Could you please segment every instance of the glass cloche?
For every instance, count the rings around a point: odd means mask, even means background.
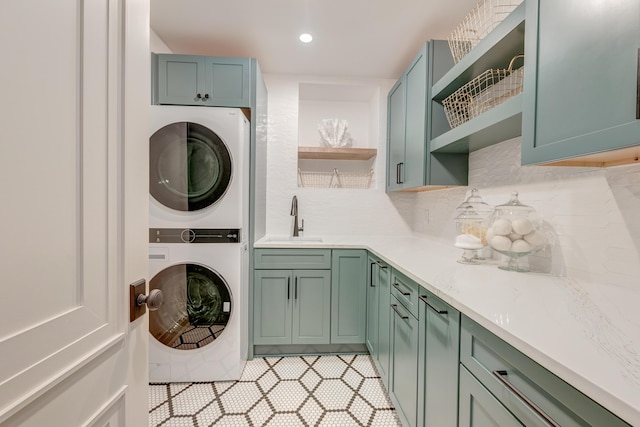
[[[466,264],[478,264],[482,258],[479,252],[487,245],[486,234],[486,221],[492,212],[493,208],[482,200],[477,189],[473,188],[471,191],[471,195],[456,208],[458,214],[454,220],[456,223],[456,238],[454,246],[464,250],[462,257],[458,262]]]
[[[530,270],[519,265],[518,261],[521,257],[535,253],[544,248],[548,241],[546,235],[542,230],[543,220],[532,207],[522,204],[518,199],[518,192],[512,192],[509,202],[496,206],[493,213],[489,219],[486,235],[487,242],[492,249],[499,253],[509,257],[507,265],[498,267],[504,270],[525,272]]]

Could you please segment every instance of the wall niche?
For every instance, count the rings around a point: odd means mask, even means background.
[[[375,188],[375,160],[377,152],[379,121],[379,87],[372,85],[312,83],[299,83],[298,126],[298,187],[327,188]],[[353,140],[348,147],[331,147],[323,143],[319,130],[325,119],[346,120],[348,126],[347,131]]]

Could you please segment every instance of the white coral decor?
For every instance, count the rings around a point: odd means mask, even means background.
[[[349,132],[347,132],[348,124],[346,120],[341,120],[333,118],[335,119],[323,119],[318,128],[321,139],[321,143],[326,146],[335,148],[342,147],[342,148],[351,146],[353,140]]]

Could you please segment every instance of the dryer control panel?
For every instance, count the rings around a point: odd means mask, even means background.
[[[149,228],[149,243],[240,243],[240,229],[215,229],[175,228]]]

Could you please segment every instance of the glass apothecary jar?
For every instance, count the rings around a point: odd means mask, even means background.
[[[458,214],[454,220],[456,224],[456,238],[454,246],[463,250],[462,258],[457,261],[464,264],[478,264],[483,258],[480,251],[487,246],[486,233],[486,221],[494,209],[482,200],[477,189],[473,188],[469,197],[458,206],[456,210]]]
[[[488,222],[486,237],[489,246],[498,253],[508,256],[508,263],[498,268],[509,271],[526,272],[530,269],[519,265],[519,258],[536,253],[545,247],[548,241],[546,234],[542,231],[543,221],[533,207],[522,204],[519,200],[517,192],[512,192],[511,198],[507,203],[496,206]]]

